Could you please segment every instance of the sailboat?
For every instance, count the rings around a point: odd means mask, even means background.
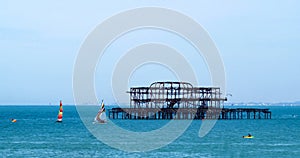
[[[95,118],[94,119],[94,123],[99,123],[103,124],[107,122],[105,110],[105,106],[103,101],[102,99],[101,107],[98,112]]]
[[[58,114],[57,119],[56,123],[57,122],[62,122],[63,112],[62,101],[60,101],[60,105]]]

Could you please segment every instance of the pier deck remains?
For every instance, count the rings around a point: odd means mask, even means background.
[[[130,88],[129,94],[130,94],[130,108],[110,108],[108,117],[111,119],[222,119],[226,120],[237,119],[271,119],[271,112],[269,109],[249,108],[223,108],[223,102],[228,100],[222,95],[219,87],[193,87],[190,83],[184,82],[155,82],[150,85],[150,87],[136,87]]]

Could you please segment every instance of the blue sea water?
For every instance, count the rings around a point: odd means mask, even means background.
[[[201,120],[195,120],[182,136],[167,146],[152,151],[144,152],[127,152],[112,148],[98,140],[89,132],[81,121],[75,106],[64,106],[64,114],[63,123],[55,123],[58,110],[58,106],[0,106],[0,153],[1,157],[299,157],[300,153],[300,106],[280,106],[262,107],[269,108],[272,112],[272,119],[268,120],[218,120],[216,124],[209,134],[202,138],[198,137],[199,128],[201,124]],[[168,122],[167,120],[115,120],[116,123],[134,131],[144,131],[156,129]],[[250,133],[254,135],[255,139],[243,139],[242,136]],[[10,123],[10,118],[15,118],[19,121],[15,123]]]

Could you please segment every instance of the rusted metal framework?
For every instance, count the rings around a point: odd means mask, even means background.
[[[220,88],[216,87],[193,87],[190,83],[184,82],[155,82],[150,85],[150,87],[134,87],[129,89],[131,90],[127,93],[130,93],[130,107],[133,108],[206,108],[210,107],[217,108],[222,108],[223,103],[227,99],[221,95]]]
[[[184,82],[155,82],[150,85],[150,87],[136,87],[130,88],[130,108],[112,108],[109,112],[109,118],[114,119],[227,119],[225,120],[234,119],[271,119],[271,112],[267,109],[243,108],[230,109],[228,108],[223,108],[223,104],[227,99],[223,97],[218,87],[193,87],[190,83]]]
[[[272,112],[268,109],[248,108],[238,108],[234,109],[230,108],[222,108],[219,114],[215,113],[211,114],[214,109],[192,108],[184,108],[179,110],[178,108],[164,108],[160,109],[156,108],[114,108],[109,111],[109,118],[112,119],[180,119],[202,119],[220,119],[225,120],[248,119],[271,119]]]

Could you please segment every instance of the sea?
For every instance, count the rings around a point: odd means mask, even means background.
[[[300,106],[284,106],[279,104],[275,106],[255,106],[259,108],[269,108],[272,113],[272,119],[263,119],[249,120],[245,119],[241,120],[218,120],[215,125],[207,135],[203,137],[198,137],[198,132],[202,122],[201,120],[194,120],[184,133],[175,140],[167,145],[157,149],[149,151],[137,152],[124,151],[110,146],[97,139],[85,126],[81,120],[75,106],[64,106],[64,114],[62,123],[56,123],[58,109],[58,105],[44,106],[0,106],[0,157],[100,157],[166,157],[170,158],[175,157],[245,157],[262,157],[266,158],[283,157],[300,157]],[[169,120],[113,120],[118,124],[132,131],[144,131],[154,130],[169,122]],[[252,139],[243,139],[242,136],[250,133],[255,137]],[[18,122],[12,123],[11,118],[16,118]],[[100,127],[105,131],[105,124]]]

